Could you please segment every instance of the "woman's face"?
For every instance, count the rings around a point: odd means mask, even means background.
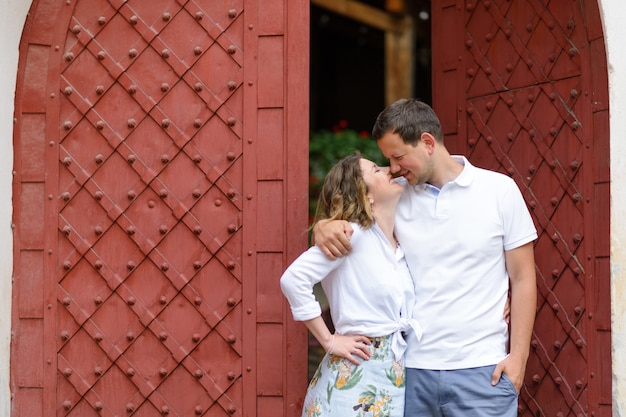
[[[397,201],[397,199],[404,189],[402,185],[393,180],[388,167],[380,168],[373,162],[362,157],[360,160],[360,166],[364,181],[368,189],[368,196],[378,204],[383,202],[391,198]]]

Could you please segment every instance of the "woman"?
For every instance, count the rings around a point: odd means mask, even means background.
[[[339,161],[328,173],[321,190],[315,222],[325,219],[336,219],[349,221],[353,229],[351,240],[353,251],[347,256],[330,261],[316,246],[311,247],[293,262],[283,274],[280,281],[282,290],[290,304],[294,319],[303,322],[327,352],[310,383],[306,395],[302,416],[374,416],[401,417],[404,412],[404,369],[402,357],[407,345],[402,334],[413,330],[421,337],[421,327],[411,317],[415,298],[413,283],[400,248],[393,234],[395,209],[404,186],[393,180],[387,170],[378,167],[357,152]],[[320,281],[328,300],[333,323],[336,333],[332,335],[321,316],[321,308],[313,293],[313,286]]]

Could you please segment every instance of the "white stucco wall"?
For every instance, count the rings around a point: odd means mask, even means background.
[[[611,254],[613,363],[613,417],[626,417],[626,183],[626,97],[626,54],[622,53],[623,43],[626,38],[626,25],[622,22],[626,12],[626,0],[599,0],[605,32],[609,64],[611,159]],[[11,293],[12,259],[12,221],[13,110],[19,41],[31,0],[0,0],[0,48],[3,52],[0,62],[0,148],[0,416],[10,416],[10,389],[9,384],[10,364]]]
[[[624,116],[626,109],[626,57],[623,51],[623,43],[626,38],[626,26],[622,20],[626,13],[626,2],[622,0],[604,0],[599,2],[603,21],[609,66],[610,138],[611,159],[611,275],[612,327],[613,417],[626,417],[626,252],[626,120]]]

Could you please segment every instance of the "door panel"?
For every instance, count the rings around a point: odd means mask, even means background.
[[[83,0],[75,2],[34,1],[21,49],[28,52],[22,61],[16,106],[20,126],[16,129],[16,304],[13,320],[16,337],[12,353],[12,378],[18,382],[13,411],[17,417],[35,401],[31,415],[96,416],[155,415],[297,415],[306,386],[306,330],[292,322],[277,282],[284,265],[306,247],[305,233],[307,217],[307,172],[301,168],[308,155],[308,90],[286,88],[308,82],[307,48],[308,3],[274,0],[259,8],[255,1],[119,1]],[[43,44],[33,44],[41,26],[57,28]],[[300,168],[287,175],[292,159]],[[285,60],[287,48],[297,64]],[[284,369],[296,370],[286,377]]]
[[[608,258],[609,223],[608,174],[608,111],[606,62],[596,2],[502,0],[478,2],[448,1],[433,3],[433,81],[435,110],[442,115],[448,148],[454,153],[465,153],[473,164],[507,174],[516,180],[527,202],[539,233],[535,246],[538,293],[538,307],[524,386],[520,396],[519,409],[522,416],[558,415],[611,415],[610,374],[610,312],[603,306],[610,305]]]

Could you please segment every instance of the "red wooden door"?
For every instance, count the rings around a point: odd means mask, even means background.
[[[465,153],[474,164],[511,175],[519,185],[531,210],[539,235],[535,248],[538,288],[538,305],[530,358],[519,404],[520,416],[611,416],[609,223],[609,160],[607,71],[602,29],[596,1],[547,0],[514,0],[480,1],[442,0],[433,3],[433,86],[434,106],[444,125],[447,145],[453,153]]]
[[[298,415],[306,383],[306,329],[292,324],[277,282],[285,264],[306,248],[308,132],[308,1],[200,0],[81,0],[77,1],[35,0],[23,36],[16,103],[15,170],[15,282],[11,366],[14,416],[192,416],[263,416]]]

